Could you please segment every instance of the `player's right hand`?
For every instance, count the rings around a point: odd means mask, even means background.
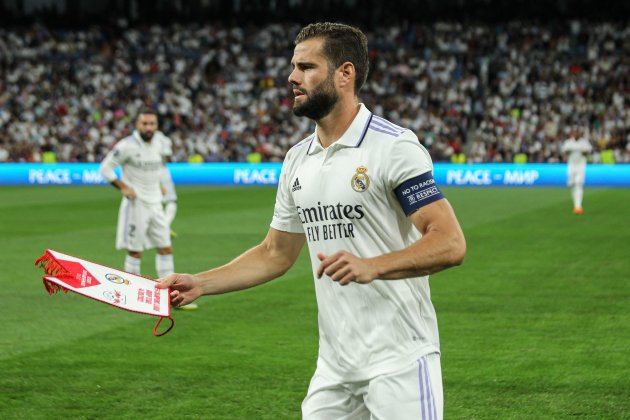
[[[122,194],[122,195],[131,200],[132,200],[138,196],[133,188],[125,186],[121,188],[120,191]]]
[[[123,195],[125,197],[129,199],[134,199],[138,196],[137,195],[134,189],[130,187],[126,186],[121,188],[121,192]]]
[[[170,298],[172,306],[177,307],[186,305],[197,299],[201,294],[198,287],[196,287],[192,274],[181,274],[175,273],[158,280],[156,287],[159,289],[170,288]]]

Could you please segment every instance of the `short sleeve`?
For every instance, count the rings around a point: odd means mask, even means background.
[[[401,138],[396,139],[392,147],[390,161],[387,171],[387,177],[391,190],[395,189],[406,181],[428,172],[432,172],[433,166],[430,156],[426,149],[422,146],[416,136],[411,131],[406,131]]]
[[[124,142],[120,141],[113,148],[105,157],[101,163],[100,167],[100,171],[102,175],[107,181],[112,182],[118,178],[115,173],[115,169],[125,163],[126,158],[125,151]]]
[[[276,200],[274,210],[272,221],[270,225],[274,229],[287,232],[299,233],[303,233],[304,231],[302,224],[298,216],[292,196],[289,187],[289,175],[290,171],[286,159],[280,177],[276,196]]]
[[[409,215],[422,207],[444,198],[443,194],[437,185],[433,177],[433,165],[429,154],[419,142],[415,135],[409,132],[407,136],[396,141],[393,147],[391,162],[388,169],[388,180],[405,214]]]

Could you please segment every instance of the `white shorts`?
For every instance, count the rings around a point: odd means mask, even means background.
[[[145,249],[171,247],[170,230],[161,203],[149,204],[136,199],[132,200],[123,197],[119,211],[116,242],[116,248],[139,252]]]
[[[311,381],[307,395],[302,404],[302,415],[304,420],[317,420],[394,419],[399,420],[414,419],[439,420],[443,419],[443,395],[440,356],[437,352],[422,357],[407,367],[397,372],[379,376],[367,381],[347,383],[330,380],[316,371]]]

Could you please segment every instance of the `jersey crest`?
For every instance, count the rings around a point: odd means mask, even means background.
[[[370,183],[370,179],[367,173],[368,169],[364,166],[359,166],[356,170],[356,172],[351,180],[351,186],[355,192],[365,192],[369,187]]]

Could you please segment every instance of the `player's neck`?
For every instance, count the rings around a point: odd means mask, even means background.
[[[317,135],[322,147],[327,148],[338,140],[346,131],[358,113],[360,108],[357,97],[345,99],[344,101],[341,97],[338,103],[328,115],[317,122]]]

